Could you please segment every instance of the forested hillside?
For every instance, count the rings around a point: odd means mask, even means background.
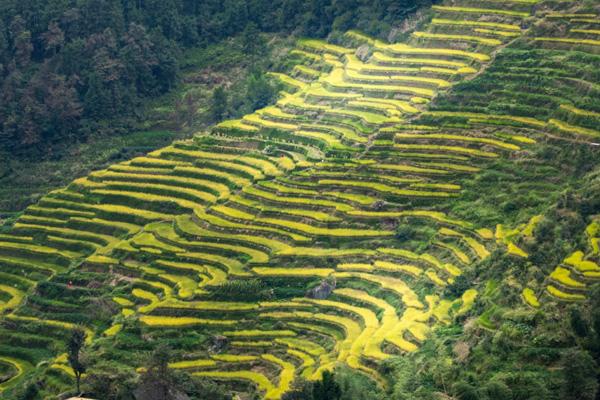
[[[343,30],[362,25],[373,33],[389,31],[389,23],[400,19],[425,2],[411,1],[401,4],[388,0],[372,5],[365,1],[336,2],[324,1],[212,1],[202,2],[178,0],[158,1],[130,1],[92,0],[79,2],[47,1],[7,1],[3,2],[0,11],[0,76],[2,83],[2,96],[0,100],[1,144],[9,149],[43,150],[56,141],[81,139],[102,120],[135,115],[143,99],[157,96],[172,89],[178,78],[178,55],[183,49],[207,45],[248,30],[249,36],[261,32],[284,32],[323,37],[333,28]]]
[[[181,84],[180,63],[235,42],[229,52],[250,63],[271,60],[243,73],[244,83],[211,87],[208,110],[213,123],[185,139],[95,171],[49,193],[4,225],[0,234],[0,397],[9,399],[50,399],[79,395],[99,399],[252,399],[595,400],[600,398],[600,89],[600,3],[589,0],[446,0],[435,4],[392,2],[226,2],[200,5],[194,2],[78,3],[77,7],[50,6],[46,15],[89,15],[88,23],[40,21],[39,12],[17,3],[3,11],[13,24],[23,21],[19,36],[6,36],[5,81],[65,89],[59,99],[38,88],[30,92],[76,113],[57,122],[77,124],[66,133],[85,135],[84,125],[120,123],[121,101],[124,114]],[[60,31],[61,45],[49,52],[47,33]],[[106,59],[106,35],[113,35],[114,53]],[[117,64],[115,80],[95,79],[108,71]],[[33,107],[13,105],[12,120]],[[25,37],[28,58],[14,47]],[[25,144],[11,136],[6,142],[15,149]],[[115,23],[98,28],[98,14]],[[79,42],[82,53],[66,51]]]
[[[147,1],[92,0],[88,1],[22,1],[6,0],[0,7],[0,215],[20,210],[41,196],[32,186],[50,190],[88,172],[94,164],[103,164],[141,149],[156,148],[175,138],[184,136],[196,126],[190,126],[190,110],[204,108],[201,99],[208,94],[185,91],[185,83],[206,82],[208,90],[233,85],[235,110],[243,116],[244,109],[237,100],[248,96],[245,89],[235,83],[252,72],[259,77],[270,64],[264,50],[266,40],[260,34],[287,36],[291,34],[323,37],[332,31],[360,27],[374,34],[389,34],[391,24],[428,2],[423,0],[367,2],[289,1]],[[86,143],[104,148],[111,155],[104,155],[86,147]],[[146,132],[157,140],[137,141],[138,132]],[[32,170],[33,177],[21,173],[21,169]],[[40,169],[36,163],[40,159],[48,161]],[[220,48],[233,50],[226,54],[218,54]],[[210,71],[225,72],[224,76],[216,76]],[[205,116],[200,122],[211,122]],[[231,49],[240,47],[241,53]]]

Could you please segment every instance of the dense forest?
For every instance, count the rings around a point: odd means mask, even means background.
[[[393,22],[414,11],[416,7],[428,4],[427,0],[385,1],[346,0],[342,1],[313,0],[255,1],[231,0],[223,1],[157,0],[15,1],[3,1],[0,10],[0,145],[11,152],[46,154],[57,143],[80,140],[93,133],[110,134],[127,119],[142,118],[144,110],[144,101],[168,92],[178,83],[181,55],[185,49],[202,47],[242,33],[252,41],[259,32],[281,32],[322,37],[333,31],[358,27],[374,34],[388,33]]]

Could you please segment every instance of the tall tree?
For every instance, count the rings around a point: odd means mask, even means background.
[[[81,393],[80,387],[81,377],[86,370],[86,368],[81,358],[81,351],[85,344],[86,337],[86,333],[80,328],[78,328],[73,331],[68,343],[68,360],[71,367],[75,375],[76,381],[77,392]]]
[[[336,400],[340,399],[341,395],[341,389],[339,385],[335,380],[334,373],[328,371],[324,371],[321,380],[314,383],[313,390],[313,400]]]
[[[225,114],[227,107],[227,97],[223,86],[219,86],[213,91],[210,110],[212,117],[214,121],[221,121]]]

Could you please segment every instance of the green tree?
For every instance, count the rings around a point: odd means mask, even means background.
[[[594,400],[598,391],[598,384],[596,371],[598,366],[588,352],[577,350],[569,350],[563,357],[562,363],[564,374],[565,384],[562,386],[563,390],[563,395],[561,398],[565,400]]]
[[[457,381],[459,382],[454,383],[452,387],[452,391],[455,397],[460,400],[479,400],[479,397],[477,393],[476,388],[468,383],[461,381]]]
[[[341,389],[339,385],[335,380],[335,376],[334,373],[328,371],[324,371],[321,380],[315,382],[313,388],[313,400],[337,400],[341,398]]]
[[[219,86],[213,91],[212,96],[210,108],[211,115],[214,121],[221,121],[226,113],[227,107],[227,96],[223,86]]]
[[[81,381],[81,377],[86,370],[86,367],[81,359],[81,351],[85,344],[86,336],[87,336],[84,330],[80,328],[76,328],[72,333],[68,343],[67,348],[68,361],[75,375],[76,381],[77,392],[81,394],[80,385]]]
[[[264,54],[266,50],[266,45],[265,41],[261,35],[259,30],[257,26],[254,22],[249,22],[246,27],[242,33],[242,46],[244,51],[248,54],[257,55]]]
[[[141,375],[137,389],[135,391],[136,398],[147,400],[168,400],[177,398],[178,392],[173,372],[168,368],[168,364],[172,357],[172,350],[167,345],[161,344],[151,353],[146,366],[146,371]]]
[[[247,84],[247,91],[246,100],[250,112],[266,106],[272,101],[275,95],[275,89],[271,85],[264,74],[255,71],[249,76]]]

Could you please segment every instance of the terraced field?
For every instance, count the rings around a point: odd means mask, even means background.
[[[498,73],[516,85],[534,72],[502,55],[524,51],[569,59],[575,47],[579,58],[598,59],[597,14],[553,9],[550,1],[534,13],[535,1],[454,0],[433,6],[429,20],[399,43],[387,43],[350,30],[338,44],[305,38],[290,55],[296,64],[290,71],[271,74],[286,87],[275,104],[237,120],[227,121],[194,138],[91,174],[47,195],[25,211],[8,234],[0,236],[0,310],[2,314],[0,363],[14,369],[14,376],[0,385],[7,394],[30,374],[45,372],[57,393],[72,381],[64,354],[65,333],[79,323],[87,328],[89,344],[100,348],[109,342],[114,350],[106,356],[127,366],[127,352],[147,350],[146,341],[178,336],[177,357],[169,367],[227,384],[243,393],[251,385],[267,399],[280,399],[297,377],[315,379],[342,362],[385,387],[389,386],[378,367],[383,360],[417,350],[435,329],[468,312],[481,294],[472,288],[455,297],[444,290],[468,270],[498,251],[526,259],[521,243],[530,235],[539,217],[512,228],[459,217],[451,210],[473,191],[470,183],[519,155],[534,152],[538,142],[551,137],[589,144],[600,140],[597,129],[600,113],[568,90],[552,99],[556,109],[532,112],[536,91],[528,92],[516,113],[502,107],[483,107],[487,93],[476,94],[464,104],[447,100],[465,93],[470,80]],[[587,225],[587,247],[573,253],[542,282],[523,289],[523,301],[535,308],[548,301],[584,300],[590,283],[600,279],[600,219]],[[537,35],[541,24],[565,25],[566,36]],[[243,300],[244,288],[251,288],[252,300]],[[553,74],[554,59],[545,69],[548,76]],[[215,337],[226,345],[215,347]],[[494,70],[496,55],[501,68]]]

